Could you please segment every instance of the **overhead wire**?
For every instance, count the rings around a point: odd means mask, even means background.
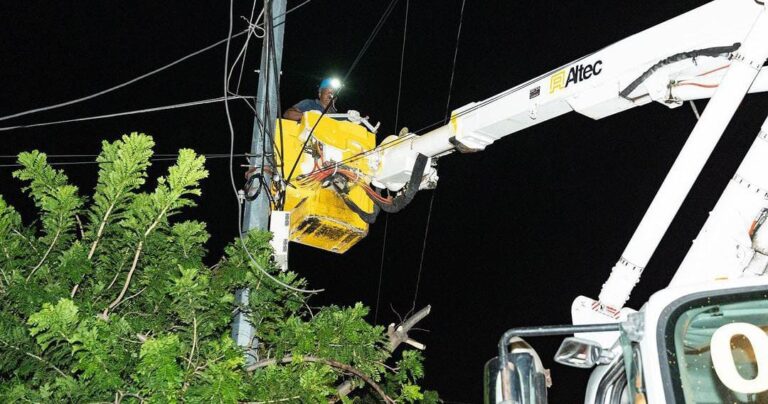
[[[385,258],[386,246],[388,227],[388,222],[389,214],[385,212],[385,218],[384,233],[382,245],[382,250],[380,258],[380,266],[379,277],[378,281],[376,302],[375,307],[373,325],[377,324],[381,292],[381,288],[383,280],[383,273]]]
[[[301,8],[311,2],[313,0],[306,0],[298,5],[297,5],[283,13],[279,15],[273,17],[273,21],[277,19],[295,11]],[[273,28],[278,27],[286,23],[284,18],[283,21],[276,24],[274,24]]]
[[[396,107],[396,114],[394,128],[396,131],[398,127],[401,95],[402,93],[402,82],[404,66],[405,52],[405,48],[407,36],[408,19],[410,4],[410,0],[406,0],[405,13],[403,31],[403,40],[401,50],[400,69],[398,83],[398,91]],[[388,233],[388,225],[389,213],[385,213],[385,221],[380,262],[379,274],[373,324],[377,324],[383,278],[386,250],[386,245]]]
[[[28,124],[23,124],[12,126],[0,127],[0,132],[14,130],[57,125],[62,124],[112,118],[117,117],[176,109],[184,108],[220,102],[224,102],[224,97],[214,98],[177,104],[128,111],[85,117],[75,118],[62,120]],[[253,99],[256,97],[250,96],[235,95],[229,99]]]
[[[412,305],[410,310],[406,316],[406,318],[410,313],[414,312],[416,306],[421,278],[427,243],[434,200],[435,193],[433,190],[430,200],[424,234],[419,264],[419,269],[417,275],[414,291],[414,295]]]
[[[449,118],[450,110],[450,105],[452,90],[454,83],[455,71],[457,59],[459,48],[459,43],[461,35],[463,23],[463,17],[465,8],[465,4],[466,0],[462,0],[462,4],[460,12],[460,16],[456,40],[456,45],[454,51],[451,74],[449,84],[449,89],[446,103],[445,114],[445,123],[447,123]]]
[[[357,56],[349,68],[343,78],[342,83],[346,83],[347,80],[354,70],[371,45],[391,13],[398,1],[399,0],[391,0],[390,4],[384,12],[366,41],[364,45],[359,52]]]
[[[275,93],[276,109],[275,114],[278,123],[279,149],[278,157],[280,160],[280,170],[277,170],[277,161],[273,158],[272,164],[275,169],[275,173],[279,176],[281,182],[285,176],[284,169],[284,135],[282,121],[279,115],[282,108],[280,95],[281,81],[281,75],[278,68],[277,55],[274,38],[274,25],[275,19],[270,16],[270,24],[267,25],[270,40],[266,43],[269,45],[269,60],[273,70],[272,72],[275,84]],[[284,208],[285,196],[284,193],[278,202],[277,200],[276,208],[281,210]],[[274,135],[270,137],[272,144],[272,149],[275,149],[275,139]],[[289,11],[296,9],[310,0],[296,7]]]
[[[237,58],[232,64],[232,69],[229,74],[230,80],[234,69],[238,61],[242,56],[242,61],[240,65],[236,89],[234,93],[239,93],[244,69],[247,57],[248,46],[251,38],[253,36],[260,38],[254,30],[258,27],[258,23],[252,23],[254,16],[257,1],[254,0],[249,18],[247,21],[252,34],[247,36],[244,44]],[[263,15],[263,9],[257,18],[256,21]],[[241,18],[245,18],[243,15]]]
[[[132,84],[172,67],[188,59],[212,49],[231,40],[249,32],[250,28],[228,37],[187,55],[168,64],[132,79],[125,82],[90,95],[51,105],[37,108],[0,117],[0,121],[11,119],[31,114],[55,109],[93,99],[100,96],[114,91]]]
[[[83,160],[79,161],[49,161],[47,165],[56,166],[87,165],[105,163],[110,164],[110,161]],[[169,154],[167,155],[155,155],[159,157],[150,158],[149,161],[157,162],[158,161],[175,161],[179,154]],[[199,154],[207,159],[205,160],[229,158],[229,153],[223,154]],[[0,168],[10,168],[23,167],[23,165],[18,163],[10,163],[8,164],[0,164]],[[247,157],[249,154],[235,154],[234,157]],[[45,155],[48,157],[60,157],[63,155]],[[95,156],[97,155],[82,155],[85,157]],[[1,158],[6,156],[0,156]]]
[[[400,103],[402,90],[403,66],[404,66],[406,38],[407,38],[408,16],[409,12],[410,0],[406,0],[406,5],[404,21],[403,36],[403,40],[401,50],[400,68],[398,84],[398,93],[396,107],[396,114],[395,121],[394,130],[397,131],[399,120]]]
[[[417,301],[425,256],[432,213],[436,192],[433,190],[431,194],[428,212],[419,264],[412,305],[411,312],[415,310]],[[447,123],[450,116],[450,102],[453,88],[457,58],[460,42],[466,0],[462,0],[455,46],[448,92],[446,104],[444,122]]]
[[[259,166],[262,174],[258,176],[260,190],[263,190],[271,209],[276,209],[277,205],[264,174],[268,163],[271,167],[275,167],[276,163],[273,154],[268,153],[268,150],[274,150],[273,144],[268,141],[273,140],[274,136],[271,125],[267,126],[267,122],[272,122],[271,100],[265,99],[263,110],[264,124],[261,131],[261,162]],[[271,5],[269,1],[265,1],[264,5],[265,25],[265,46],[267,54],[265,72],[260,72],[260,74],[265,74],[265,94],[270,94],[270,86],[274,79],[275,83],[274,93],[276,98],[279,96],[279,87],[277,83],[277,73],[275,63],[276,61],[274,49],[274,29],[273,31],[274,20],[271,15]]]
[[[242,220],[243,202],[235,182],[233,169],[234,149],[234,142],[235,134],[228,103],[229,97],[229,90],[228,86],[230,77],[228,73],[229,67],[230,42],[233,37],[232,33],[233,27],[233,7],[234,0],[230,0],[229,15],[229,24],[224,62],[223,87],[225,112],[230,135],[229,170],[231,185],[236,197],[238,216],[238,236],[241,246],[253,265],[267,278],[277,285],[292,291],[300,293],[318,293],[323,290],[310,290],[299,288],[286,284],[270,274],[253,256],[245,243],[243,229]],[[265,2],[266,9],[268,2]]]
[[[312,1],[313,0],[306,0],[300,4],[295,6],[288,10],[284,13],[277,16],[274,16],[273,19],[277,19],[286,15],[304,6]],[[274,25],[277,26],[279,25]]]
[[[398,1],[399,0],[391,0],[389,4],[382,15],[366,41],[353,62],[343,77],[342,83],[346,83],[349,77],[356,67],[376,37],[391,13]],[[320,116],[311,129],[301,149],[299,150],[304,150],[311,139],[314,131],[322,118],[327,112],[335,100],[344,88],[343,86],[337,90],[333,100],[325,107]],[[299,154],[293,164],[288,176],[285,179],[286,184],[290,184],[290,181],[301,157],[301,154]]]

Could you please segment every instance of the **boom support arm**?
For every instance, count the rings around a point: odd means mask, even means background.
[[[763,7],[752,0],[717,0],[712,2],[544,74],[520,85],[482,101],[469,104],[455,110],[448,124],[420,136],[409,134],[403,137],[387,139],[379,147],[379,167],[373,183],[397,192],[409,181],[414,152],[436,157],[457,151],[479,151],[501,138],[573,111],[594,119],[600,119],[654,101],[674,108],[686,101],[711,97],[725,74],[732,53],[738,49]],[[768,90],[768,73],[764,68],[748,91],[759,92]]]
[[[716,0],[705,5],[552,71],[481,102],[469,104],[454,111],[448,124],[421,136],[412,135],[388,139],[379,146],[380,166],[374,177],[374,184],[396,191],[402,188],[411,172],[412,161],[418,154],[437,157],[456,151],[479,151],[500,138],[572,111],[597,120],[655,100],[673,109],[689,99],[713,98],[622,256],[600,294],[599,306],[618,316],[643,270],[746,92],[768,91],[768,74],[763,66],[768,52],[763,40],[768,36],[768,18],[765,14],[765,7],[752,0]]]

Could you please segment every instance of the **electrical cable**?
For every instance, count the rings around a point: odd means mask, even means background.
[[[361,50],[346,73],[341,83],[346,83],[348,78],[354,70],[359,62],[367,51],[367,50],[373,42],[376,37],[391,13],[398,1],[399,0],[392,0],[375,27]]]
[[[394,130],[397,131],[399,120],[400,103],[402,90],[402,84],[405,49],[407,35],[408,19],[410,0],[406,0],[406,5],[404,22],[403,35],[403,41],[401,51],[400,70],[399,74],[398,89],[398,93],[396,107],[396,114],[395,121]]]
[[[278,124],[278,130],[280,141],[279,157],[281,162],[279,172],[277,169],[277,162],[273,157],[271,163],[275,173],[279,176],[280,182],[283,179],[284,151],[283,130],[282,121],[279,116],[279,113],[282,109],[280,94],[281,82],[280,84],[281,76],[277,66],[277,53],[275,48],[274,33],[274,18],[270,18],[271,23],[267,26],[270,40],[267,42],[269,53],[269,63],[272,67],[272,72],[275,88],[275,93],[276,109],[275,113]],[[282,210],[284,206],[284,197],[279,201],[273,200],[276,209]],[[271,149],[275,150],[275,138],[274,133],[270,137],[271,145]],[[271,192],[268,197],[272,197]]]
[[[272,206],[271,193],[267,184],[264,178],[265,161],[267,152],[266,147],[268,127],[265,125],[270,122],[269,105],[269,101],[266,96],[269,92],[271,71],[269,67],[271,63],[269,52],[269,43],[272,39],[269,26],[264,28],[265,35],[263,40],[266,41],[266,47],[267,55],[265,72],[260,72],[260,74],[265,74],[264,87],[265,98],[262,111],[263,120],[263,124],[261,132],[261,148],[260,153],[261,161],[259,166],[261,170],[262,175],[258,177],[259,181],[259,191],[264,190],[269,210],[271,210]],[[270,19],[270,12],[271,6],[268,0],[264,0],[264,15],[265,25],[268,20],[270,26],[275,22]]]
[[[426,249],[432,212],[436,191],[433,190],[431,195],[424,235],[424,236],[416,282],[413,301],[410,313],[415,310],[419,289]],[[447,124],[450,114],[450,103],[455,75],[455,71],[462,29],[465,6],[466,0],[462,0],[462,3],[459,17],[459,21],[451,73],[444,120]]]
[[[250,28],[233,35],[229,36],[225,39],[221,40],[199,50],[189,54],[169,64],[151,71],[128,81],[90,95],[48,106],[33,109],[5,116],[0,117],[0,121],[6,120],[39,112],[51,110],[74,104],[95,98],[122,88],[158,73],[178,64],[190,58],[205,52],[233,39],[250,31]]]
[[[277,116],[282,109],[280,94],[281,82],[281,75],[278,70],[277,55],[274,43],[274,22],[275,18],[271,18],[272,24],[268,25],[269,33],[271,39],[268,43],[270,60],[273,71],[272,72],[275,83],[275,94],[277,109],[275,112]],[[284,155],[283,132],[282,120],[278,119],[279,128],[280,144],[281,172],[281,180],[284,175],[283,168],[284,163],[282,160],[282,155]],[[285,14],[301,6],[300,4],[299,6],[295,7],[284,14]],[[272,137],[273,141],[273,147],[274,145],[274,137]],[[302,5],[310,1],[308,0]]]
[[[434,190],[431,195],[424,235],[421,253],[420,257],[419,268],[417,273],[417,277],[414,291],[414,295],[411,309],[405,317],[407,317],[414,311],[416,306],[423,266],[430,224],[431,220],[431,216],[433,208],[433,204],[435,197],[436,192]]]
[[[225,53],[223,82],[224,102],[225,109],[230,135],[229,169],[231,185],[236,197],[238,214],[238,238],[243,249],[246,253],[253,265],[266,277],[276,284],[294,292],[305,293],[318,293],[324,290],[310,290],[294,287],[283,282],[268,273],[258,262],[252,255],[244,241],[243,234],[242,216],[243,204],[239,192],[235,183],[233,167],[234,149],[234,127],[232,123],[228,102],[229,96],[228,91],[228,74],[229,62],[230,42],[232,37],[233,20],[232,16],[233,12],[233,4],[234,0],[230,0],[229,17],[229,27]]]
[[[456,66],[460,40],[462,29],[464,12],[465,8],[465,4],[466,0],[462,0],[459,23],[457,32],[456,43],[455,47],[451,73],[449,84],[449,89],[446,103],[445,114],[445,118],[444,122],[447,123],[449,118],[450,110],[450,103],[454,81],[455,74],[455,70]]]
[[[14,130],[57,125],[62,124],[87,121],[139,114],[175,109],[208,104],[225,101],[223,97],[170,105],[136,110],[85,117],[54,121],[40,123],[16,125],[17,126],[0,127],[0,132]],[[252,99],[256,97],[246,96],[236,95],[229,98],[232,99]]]
[[[112,163],[109,161],[102,161],[89,160],[85,161],[75,161],[53,162],[47,162],[51,166],[59,166],[82,165],[88,165],[104,163]],[[149,161],[157,162],[160,161],[176,161],[177,155],[168,155],[168,157],[164,157],[150,158]],[[200,154],[208,160],[215,159],[229,158],[229,154],[213,155]],[[10,164],[0,164],[0,168],[14,168],[23,167],[23,165],[18,163],[12,163]],[[235,154],[234,157],[247,157],[247,154]],[[54,157],[54,155],[47,155],[47,157]]]
[[[99,154],[51,154],[45,153],[46,157],[51,158],[71,158],[94,157],[99,157]],[[201,156],[213,156],[213,158],[224,157],[229,156],[229,153],[200,153]],[[180,155],[177,153],[154,153],[153,156],[156,157],[177,157]],[[17,154],[2,154],[0,158],[5,159],[15,159],[20,156]],[[236,154],[235,157],[248,156],[248,154]]]
[[[696,118],[698,121],[700,118],[700,114],[696,105],[694,101],[693,100],[689,100],[689,103]]]
[[[46,153],[47,158],[73,158],[94,157],[98,157],[100,154],[50,154]],[[179,153],[154,153],[153,156],[158,157],[177,157]],[[228,156],[229,154],[227,153],[201,153],[201,155]],[[11,158],[16,159],[19,155],[0,155],[0,158]],[[247,153],[242,155],[247,156]]]
[[[375,308],[373,325],[376,325],[378,317],[379,307],[381,293],[381,289],[383,278],[383,272],[385,259],[386,245],[388,230],[388,222],[389,214],[385,212],[385,221],[383,239],[381,256],[380,261],[380,267]]]
[[[442,125],[445,120],[446,119],[442,118],[441,119],[434,122],[419,129],[415,131],[414,132],[414,133],[418,133],[434,127],[440,125]]]
[[[667,65],[689,59],[694,59],[701,56],[713,57],[720,57],[724,55],[728,55],[737,50],[741,47],[741,43],[737,42],[729,46],[725,46],[713,47],[677,53],[658,62],[649,68],[636,79],[630,83],[627,87],[620,91],[619,95],[624,99],[633,100],[630,96],[632,92],[644,82],[658,70]]]
[[[247,56],[248,45],[252,35],[248,35],[239,55],[232,64],[232,67],[229,74],[229,83],[231,79],[235,66],[242,55],[240,66],[235,94],[239,93]],[[253,35],[258,38],[264,38],[256,34],[255,30],[258,26],[258,22],[264,14],[264,8],[256,18],[254,23],[254,17],[256,6],[258,0],[254,0],[252,4],[252,9],[249,18],[246,20]],[[246,19],[242,15],[241,18]]]
[[[313,0],[305,0],[304,2],[288,10],[284,13],[277,16],[273,17],[273,21],[278,19],[290,13],[295,11],[311,2]],[[285,19],[283,19],[283,21],[273,25],[273,28],[285,24]]]
[[[295,6],[288,10],[284,13],[277,16],[273,17],[273,19],[276,19],[284,16],[298,9],[311,2],[313,0],[305,0],[304,2],[296,6]]]
[[[243,237],[241,236],[238,238],[243,249],[255,267],[266,277],[276,284],[282,287],[295,292],[307,294],[316,294],[324,291],[324,289],[317,289],[311,290],[294,287],[283,282],[278,279],[267,272],[256,260],[248,249]],[[238,220],[239,226],[242,232],[242,209],[238,208]],[[238,200],[239,205],[243,204]]]
[[[556,72],[569,65],[577,62],[591,56],[591,53],[570,63],[550,71],[519,85],[507,90],[457,113],[454,117],[458,118],[473,112],[478,109],[484,107],[501,99],[512,93]],[[395,146],[411,139],[407,137],[403,137],[378,148],[357,154],[337,163],[337,164],[344,164],[355,161],[368,155],[382,151]],[[432,128],[439,125],[444,124],[445,120],[444,118],[417,130],[413,133],[418,133]],[[710,51],[714,50],[715,54],[723,50],[719,48],[705,49],[705,51]],[[708,74],[721,69],[719,68],[702,74]],[[319,170],[333,169],[332,166],[327,168],[322,168]]]
[[[370,46],[394,8],[398,0],[391,0],[388,6],[385,10],[377,24],[374,28],[353,62],[350,66],[342,79],[342,83],[346,83],[346,82],[353,71]],[[325,107],[317,121],[313,126],[308,135],[306,140],[303,145],[301,150],[305,150],[304,149],[312,137],[314,131],[322,118],[333,104],[344,87],[338,89],[330,103]],[[288,176],[285,180],[286,184],[290,184],[290,180],[302,155],[303,154],[299,153],[290,171]]]
[[[401,55],[399,76],[398,85],[398,94],[397,98],[395,123],[394,127],[397,131],[399,120],[400,103],[402,91],[402,81],[404,66],[405,50],[407,35],[408,19],[410,4],[410,0],[406,0],[404,23],[403,30],[403,40],[401,50]],[[385,212],[385,221],[382,245],[382,249],[380,263],[379,274],[373,324],[377,323],[382,285],[383,279],[384,265],[386,253],[386,244],[388,233],[388,222],[389,214]]]

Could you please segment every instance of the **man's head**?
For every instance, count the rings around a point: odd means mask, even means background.
[[[335,78],[325,78],[321,83],[319,87],[318,94],[318,98],[320,103],[323,107],[327,107],[331,103],[336,92],[341,86],[341,84],[339,80]]]

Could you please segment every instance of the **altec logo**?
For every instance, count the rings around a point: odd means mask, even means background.
[[[571,67],[568,72],[567,79],[565,69],[559,71],[550,77],[550,89],[549,93],[551,94],[558,90],[566,88],[572,84],[576,84],[582,81],[587,80],[592,77],[599,75],[602,71],[602,60],[598,60],[592,64],[581,64]]]

